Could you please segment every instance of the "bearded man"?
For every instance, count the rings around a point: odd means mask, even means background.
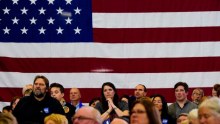
[[[65,114],[61,104],[60,105],[59,101],[53,98],[49,95],[49,80],[44,76],[39,75],[35,77],[33,84],[33,91],[30,96],[23,97],[18,103],[13,112],[14,116],[16,117],[19,124],[43,124],[44,122],[44,118],[48,115],[52,113]]]

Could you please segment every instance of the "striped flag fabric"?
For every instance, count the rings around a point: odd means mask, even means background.
[[[114,83],[120,95],[124,94],[133,95],[134,87],[138,84],[144,84],[149,90],[149,95],[156,93],[163,94],[170,103],[175,101],[173,88],[174,84],[180,81],[187,82],[190,88],[203,88],[205,91],[205,95],[211,95],[211,87],[220,80],[220,0],[214,0],[139,0],[46,0],[42,1],[38,0],[0,0],[0,101],[5,102],[9,102],[14,95],[21,95],[21,88],[25,85],[31,83],[36,75],[45,75],[51,82],[59,82],[66,88],[65,95],[67,102],[69,99],[69,89],[73,87],[77,87],[81,90],[83,102],[88,102],[93,98],[101,95],[101,85],[105,82],[109,81]]]

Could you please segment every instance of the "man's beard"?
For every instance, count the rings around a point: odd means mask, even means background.
[[[38,90],[34,92],[34,96],[38,98],[40,98],[44,97],[45,94]]]

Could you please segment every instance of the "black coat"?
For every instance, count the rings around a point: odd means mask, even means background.
[[[43,124],[44,122],[44,118],[49,115],[53,113],[57,113],[60,114],[65,115],[64,111],[62,107],[62,106],[59,101],[53,98],[47,94],[43,100],[41,101],[36,100],[33,94],[33,93],[29,96],[23,97],[18,103],[15,108],[13,112],[13,113],[17,120],[19,124]]]

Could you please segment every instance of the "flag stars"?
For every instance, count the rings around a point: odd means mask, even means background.
[[[79,29],[78,26],[75,30],[74,28],[75,34],[80,34],[80,31],[83,29]]]
[[[27,29],[24,27],[23,29],[19,29],[22,31],[22,34],[27,34],[28,29]]]
[[[50,24],[54,24],[55,18],[54,20],[51,16],[50,19],[47,19],[49,25]]]
[[[38,0],[30,0],[31,4],[32,6],[32,4],[36,5],[36,1]]]
[[[45,10],[42,6],[41,9],[37,10],[41,13],[39,13],[40,15],[43,14],[45,15],[46,8]]]
[[[56,9],[57,13],[58,14],[62,14],[63,12],[63,8],[62,10],[59,6],[59,9]]]
[[[45,30],[42,26],[39,30],[38,28],[39,32],[39,34],[45,34],[46,28]]]
[[[16,16],[13,20],[12,18],[13,24],[18,24],[19,19],[16,18]]]
[[[9,14],[10,9],[9,9],[6,7],[5,9],[1,9],[4,11],[4,14]]]
[[[18,6],[18,1],[20,0],[12,0],[13,4],[17,4]]]
[[[9,34],[9,31],[12,29],[8,29],[7,26],[4,30],[3,28],[4,34]]]
[[[65,18],[66,24],[71,24],[72,19],[69,18],[69,16],[66,20]]]
[[[56,28],[57,32],[57,34],[63,34],[63,32],[64,28],[63,30],[60,26],[57,30]]]
[[[52,4],[53,5],[55,0],[46,0],[48,1],[48,5]]]
[[[80,14],[81,9],[79,9],[78,6],[75,10],[74,8],[75,14],[75,15],[78,14]]]
[[[31,23],[32,24],[36,24],[37,19],[34,18],[34,17],[31,19],[29,19]]]
[[[71,5],[72,0],[64,0],[66,1],[66,5],[69,4]]]
[[[29,10],[24,7],[22,10],[21,8],[22,14],[26,14],[27,16],[27,11]]]

